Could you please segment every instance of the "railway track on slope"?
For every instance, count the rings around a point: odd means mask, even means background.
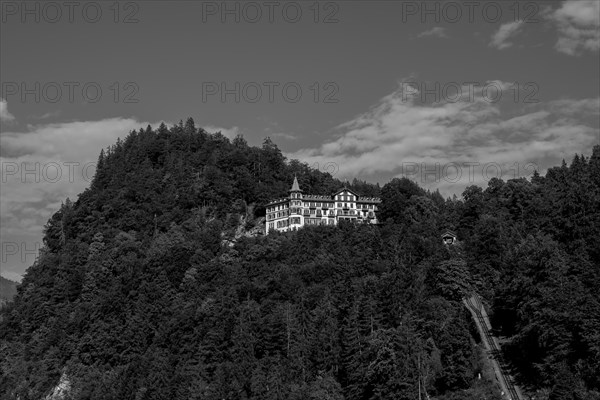
[[[508,392],[509,399],[514,400],[521,400],[520,396],[515,388],[511,378],[504,366],[504,362],[501,351],[488,327],[487,322],[481,311],[481,302],[478,296],[476,295],[468,298],[465,297],[465,302],[467,305],[473,312],[479,322],[483,334],[482,339],[487,343],[492,355],[496,362],[500,375],[500,379],[502,379],[504,386]]]

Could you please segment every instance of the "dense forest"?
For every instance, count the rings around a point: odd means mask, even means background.
[[[219,133],[209,134],[190,119],[171,127],[141,128],[100,153],[94,180],[75,202],[67,199],[45,226],[44,246],[36,262],[27,270],[14,301],[0,311],[0,399],[44,399],[60,381],[68,383],[65,399],[215,399],[362,399],[501,400],[474,323],[460,299],[473,291],[482,295],[497,332],[507,338],[502,346],[520,384],[536,392],[536,400],[600,400],[600,145],[589,158],[581,155],[530,179],[491,180],[486,189],[471,185],[459,198],[445,199],[437,192],[427,192],[408,179],[393,179],[382,187],[356,180],[347,185],[362,195],[382,197],[378,225],[313,226],[292,232],[253,236],[242,234],[263,223],[266,202],[286,195],[295,174],[305,193],[331,193],[344,183],[297,160],[288,160],[268,137],[261,147],[250,147],[240,135],[231,141]],[[445,229],[456,231],[460,242],[456,245],[444,246],[439,234]]]

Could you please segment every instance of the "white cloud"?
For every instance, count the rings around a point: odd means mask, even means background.
[[[404,96],[400,89],[383,98],[370,110],[337,127],[340,136],[315,148],[306,148],[285,156],[299,159],[310,164],[336,163],[339,167],[338,178],[396,176],[406,176],[416,179],[422,186],[441,189],[444,194],[459,194],[470,184],[486,185],[486,181],[495,176],[507,179],[519,176],[530,176],[535,165],[541,171],[560,162],[563,157],[569,159],[576,153],[588,152],[597,139],[598,131],[597,121],[600,99],[562,100],[517,107],[517,111],[507,111],[515,106],[504,102],[491,103],[480,95],[474,96],[473,101],[445,102],[429,105],[419,102],[419,96]],[[453,175],[456,170],[452,165],[459,165],[461,177]],[[509,87],[507,83],[496,81],[502,87]],[[504,96],[508,103],[510,96]]]
[[[555,47],[560,52],[570,55],[579,55],[586,51],[597,52],[600,48],[600,2],[597,0],[568,0],[561,4],[559,8],[549,14],[549,19],[555,23],[557,27],[559,37]]]
[[[204,126],[203,129],[210,133],[215,133],[220,131],[222,135],[226,137],[231,140],[235,138],[238,134],[242,134],[241,133],[240,129],[236,126],[234,126],[230,128],[225,128],[213,126]]]
[[[445,28],[441,27],[433,27],[433,28],[423,32],[422,32],[416,36],[419,37],[425,37],[432,36],[442,38],[448,38]]]
[[[20,283],[22,279],[22,275],[18,273],[11,271],[2,271],[1,275],[6,279],[8,279],[14,282],[18,282]]]
[[[31,116],[31,118],[39,120],[45,119],[58,117],[61,113],[61,111],[59,110],[55,110],[57,111],[48,112],[38,116]]]
[[[147,126],[148,122],[140,122],[133,119],[114,118],[97,121],[60,123],[29,126],[28,132],[3,132],[0,138],[1,189],[0,194],[0,233],[3,243],[11,242],[20,247],[17,254],[4,256],[1,264],[3,273],[17,270],[21,272],[25,266],[33,263],[35,256],[31,250],[41,246],[42,227],[68,196],[73,200],[88,186],[93,175],[100,150],[114,143],[118,137],[124,138],[132,130]]]
[[[516,36],[522,29],[523,25],[523,21],[519,20],[503,24],[500,27],[492,36],[491,41],[489,45],[496,48],[501,50],[512,46],[513,45],[510,39]]]
[[[8,112],[8,108],[7,101],[2,98],[0,98],[0,121],[6,122],[8,121],[12,121],[15,119],[13,115]]]

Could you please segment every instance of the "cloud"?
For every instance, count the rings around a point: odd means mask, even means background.
[[[16,282],[20,283],[22,279],[22,275],[18,273],[10,271],[2,271],[1,276],[14,282]]]
[[[359,178],[405,176],[417,180],[421,185],[432,189],[439,188],[445,195],[460,194],[466,186],[473,184],[484,185],[493,176],[505,179],[521,176],[530,176],[536,168],[542,172],[547,167],[558,164],[562,158],[570,159],[574,154],[588,151],[595,142],[599,131],[597,123],[600,98],[571,100],[566,99],[515,107],[506,96],[504,102],[492,103],[479,94],[471,101],[445,102],[430,104],[421,103],[416,95],[407,96],[400,88],[383,98],[368,111],[337,127],[338,136],[318,147],[301,149],[285,156],[313,164],[336,163],[339,167],[338,177]],[[508,83],[494,81],[504,88],[509,87]]]
[[[31,116],[32,119],[40,120],[45,119],[54,118],[60,116],[61,112],[60,110],[55,110],[57,111],[47,112],[38,116]]]
[[[517,35],[522,29],[523,25],[523,21],[519,20],[503,24],[500,27],[492,36],[491,41],[489,44],[491,46],[501,50],[512,46],[513,45],[509,40]]]
[[[432,29],[422,32],[416,36],[419,37],[425,37],[432,36],[442,38],[448,38],[448,36],[446,33],[445,28],[441,27],[433,27]]]
[[[0,98],[0,121],[5,122],[12,121],[16,118],[13,115],[8,112],[8,107],[6,99]]]
[[[280,138],[286,140],[296,140],[299,138],[295,136],[295,135],[283,132],[275,132],[277,133],[272,133],[269,135],[276,138]]]
[[[556,24],[559,37],[555,47],[558,51],[572,56],[579,55],[587,51],[594,52],[598,52],[600,48],[600,2],[597,0],[568,0],[561,4],[559,8],[549,14],[548,18]]]
[[[213,126],[204,126],[203,129],[210,133],[215,133],[220,131],[222,135],[226,137],[231,140],[235,138],[238,134],[242,134],[241,133],[240,129],[236,126],[234,126],[230,128],[225,128]]]
[[[58,210],[62,202],[68,197],[74,200],[89,184],[94,174],[95,166],[100,150],[114,143],[118,137],[124,138],[131,130],[147,126],[148,122],[142,122],[129,118],[113,118],[96,121],[58,123],[37,125],[29,125],[27,132],[3,132],[0,138],[1,189],[0,194],[0,235],[4,244],[9,241],[19,246],[18,254],[3,257],[1,264],[3,273],[10,271],[19,274],[35,260],[35,252],[31,250],[41,246],[42,228],[52,214]]]

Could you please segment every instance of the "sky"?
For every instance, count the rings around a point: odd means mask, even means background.
[[[446,196],[459,195],[472,183],[485,187],[489,178],[529,177],[578,154],[590,155],[593,144],[600,144],[600,65],[600,0],[528,1],[404,1],[400,0],[290,1],[55,1],[1,1],[0,6],[0,208],[1,276],[19,281],[41,247],[43,226],[67,197],[73,200],[90,184],[99,152],[133,129],[194,118],[196,125],[232,138],[241,133],[251,145],[260,145],[268,135],[289,159],[295,158],[344,180],[356,178],[383,185],[392,178],[405,176]]]

